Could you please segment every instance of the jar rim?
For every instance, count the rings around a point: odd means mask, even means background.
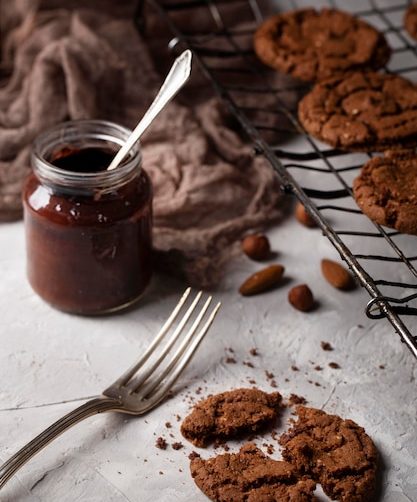
[[[141,168],[142,155],[139,144],[132,147],[126,159],[117,168],[110,171],[106,170],[97,172],[78,172],[66,170],[56,166],[48,160],[47,154],[61,146],[67,146],[83,140],[91,139],[98,143],[104,143],[122,146],[131,133],[130,129],[110,121],[102,120],[89,120],[81,119],[63,122],[52,127],[40,134],[33,143],[31,154],[31,162],[36,175],[45,183],[63,188],[67,188],[112,190],[124,184],[137,175]]]

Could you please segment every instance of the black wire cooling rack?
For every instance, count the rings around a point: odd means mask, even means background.
[[[417,45],[406,33],[403,26],[403,16],[408,4],[405,0],[349,0],[344,2],[335,0],[305,2],[301,0],[276,1],[273,7],[262,0],[140,0],[135,18],[139,29],[144,29],[145,5],[156,11],[173,34],[169,47],[191,48],[194,58],[220,98],[226,103],[252,142],[257,154],[265,157],[276,173],[283,191],[295,195],[304,205],[371,297],[365,312],[372,319],[387,318],[417,359],[417,336],[412,334],[412,322],[417,314],[417,270],[414,264],[417,259],[417,238],[403,235],[375,224],[360,212],[352,196],[351,182],[370,155],[347,153],[332,149],[306,134],[298,122],[295,105],[287,102],[288,91],[305,92],[306,85],[282,76],[278,86],[275,81],[271,82],[272,71],[257,62],[250,45],[242,46],[242,39],[251,38],[257,26],[272,12],[309,6],[347,9],[379,28],[385,35],[392,48],[392,57],[384,71],[400,74],[417,81]],[[192,30],[177,25],[178,13],[184,17],[188,16]],[[276,113],[281,119],[264,123],[258,118]],[[269,104],[261,108],[255,97],[261,94]],[[194,21],[203,19],[204,31],[197,31]],[[236,17],[229,18],[234,7],[243,23],[236,23]],[[275,132],[281,136],[277,143],[271,138]],[[250,107],[241,96],[252,97]]]

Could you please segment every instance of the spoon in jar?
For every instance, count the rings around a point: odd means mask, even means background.
[[[185,50],[174,62],[168,74],[157,95],[149,108],[134,130],[115,156],[106,170],[113,170],[120,164],[148,127],[162,110],[172,99],[187,81],[191,73],[191,68],[192,54],[190,50]]]

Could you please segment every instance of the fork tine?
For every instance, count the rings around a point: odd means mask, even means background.
[[[177,317],[180,311],[187,299],[191,291],[190,287],[185,290],[185,291],[179,301],[162,327],[153,341],[149,346],[141,358],[122,375],[117,380],[115,384],[122,386],[126,385],[126,384],[143,364],[144,364],[164,337],[170,328]]]
[[[166,376],[174,365],[179,356],[182,354],[192,340],[212,300],[210,295],[196,318],[181,343],[172,357],[168,365],[161,371],[156,380],[152,378],[152,381],[145,383],[147,380],[140,378],[134,385],[133,392],[141,391],[141,395],[145,396],[151,392]],[[150,372],[148,376],[152,376]],[[144,389],[141,389],[142,385]]]
[[[221,305],[219,301],[212,311],[208,319],[199,333],[195,336],[193,341],[183,354],[179,356],[170,375],[166,374],[164,378],[169,377],[167,380],[148,401],[148,406],[144,412],[148,411],[158,404],[167,394],[184,370],[208,331]]]
[[[192,303],[179,323],[174,332],[167,342],[155,361],[147,368],[141,372],[139,377],[135,382],[135,389],[144,383],[165,358],[165,357],[169,351],[181,334],[185,325],[194,311],[202,295],[202,291],[199,291],[196,296]]]

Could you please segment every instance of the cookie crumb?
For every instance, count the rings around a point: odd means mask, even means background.
[[[191,461],[197,458],[200,458],[200,456],[197,452],[193,451],[188,455],[189,460],[191,460]]]
[[[155,444],[156,447],[162,450],[166,450],[168,445],[167,444],[166,440],[162,437],[158,437]]]
[[[267,378],[268,379],[272,379],[274,378],[274,374],[271,372],[267,370],[265,370],[265,374]]]
[[[170,422],[166,422],[165,425],[166,428],[171,428],[172,426]]]
[[[305,397],[297,395],[298,394],[291,393],[289,397],[288,401],[291,406],[303,404],[307,404],[307,400],[305,398]]]
[[[293,371],[299,371],[299,368],[297,366],[293,365],[291,367],[292,372]]]
[[[254,356],[258,356],[259,354],[259,353],[257,349],[258,348],[253,347],[255,348],[251,348],[249,352],[250,354],[250,355]]]
[[[175,443],[171,443],[173,444],[171,445],[174,450],[178,450],[182,449],[184,445],[180,442],[173,442]]]
[[[339,364],[335,362],[330,362],[329,365],[329,367],[335,369],[339,369],[341,368]]]
[[[379,367],[379,369],[384,370],[385,369],[385,365],[384,364],[380,364]]]
[[[334,350],[332,346],[329,342],[321,341],[321,346],[322,350],[326,351],[330,351]]]
[[[228,364],[236,364],[236,359],[232,357],[227,357],[225,361]]]
[[[319,365],[317,365],[313,368],[317,371],[321,371],[324,369]]]
[[[252,364],[250,361],[245,361],[242,363],[246,366],[250,368],[254,368],[253,362]]]

